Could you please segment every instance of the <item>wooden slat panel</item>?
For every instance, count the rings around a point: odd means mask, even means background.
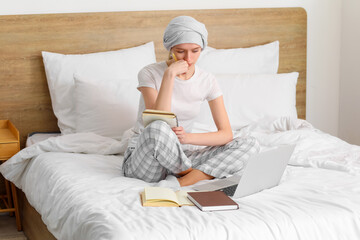
[[[162,45],[162,37],[165,27],[172,18],[179,15],[189,15],[205,23],[209,32],[209,45],[218,48],[224,48],[247,47],[271,42],[276,40],[280,40],[280,61],[279,72],[287,72],[298,71],[300,75],[297,90],[297,107],[299,117],[305,119],[306,99],[306,12],[301,8],[276,8],[272,9],[233,9],[211,10],[156,11],[93,13],[51,14],[0,16],[0,119],[10,119],[20,131],[22,148],[28,133],[36,131],[58,131],[56,119],[53,112],[40,51],[49,51],[67,54],[87,53],[113,50],[136,46],[154,40],[158,60],[165,60],[168,54]]]

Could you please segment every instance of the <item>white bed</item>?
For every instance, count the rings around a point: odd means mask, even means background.
[[[279,186],[244,198],[235,199],[241,208],[234,211],[202,212],[194,206],[186,206],[179,208],[163,208],[141,207],[139,193],[149,184],[140,180],[123,177],[121,173],[122,155],[107,155],[118,152],[119,142],[91,134],[75,134],[49,138],[29,147],[7,164],[6,176],[24,191],[29,202],[41,215],[50,232],[58,239],[220,239],[360,239],[360,147],[351,145],[315,129],[307,121],[282,118],[271,122],[251,125],[237,132],[237,134],[254,136],[260,141],[263,151],[273,147],[288,143],[297,143],[296,148]],[[28,156],[37,156],[29,161]],[[21,177],[12,179],[12,175]]]

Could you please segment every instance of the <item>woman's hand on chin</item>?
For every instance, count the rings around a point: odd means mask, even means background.
[[[189,65],[186,61],[182,60],[177,61],[171,60],[170,60],[168,64],[170,63],[170,64],[167,70],[171,75],[176,76],[184,74],[189,70]]]

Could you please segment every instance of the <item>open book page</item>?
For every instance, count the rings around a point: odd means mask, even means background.
[[[174,205],[175,206],[179,206],[180,204],[178,201],[176,193],[172,190],[168,188],[156,187],[146,187],[144,191],[144,195],[143,204],[144,206],[148,205],[149,206],[164,206],[168,205],[170,206]]]
[[[187,197],[188,194],[187,191],[177,191],[176,193],[178,201],[181,206],[192,206],[194,205]]]
[[[187,206],[191,206],[195,205],[187,198],[187,191],[179,191],[175,192],[171,189],[169,188],[155,187],[145,187],[144,191],[141,194],[142,205],[144,206],[161,207],[174,207]]]

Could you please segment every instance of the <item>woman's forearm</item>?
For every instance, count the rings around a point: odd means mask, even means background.
[[[171,111],[171,101],[174,83],[174,81],[175,75],[170,71],[165,71],[163,78],[162,83],[159,90],[157,98],[155,102],[154,109],[159,110],[167,111]]]
[[[223,145],[233,140],[233,136],[232,131],[226,130],[220,130],[216,132],[200,133],[187,133],[188,142],[189,144],[205,146],[218,146]]]

